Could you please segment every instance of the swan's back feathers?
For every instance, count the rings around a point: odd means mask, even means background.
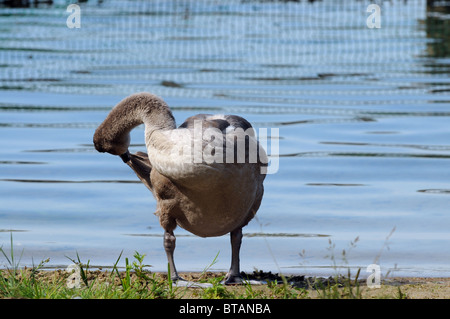
[[[186,119],[184,123],[179,126],[179,128],[186,128],[190,129],[194,128],[195,122],[198,121],[202,121],[206,127],[213,127],[218,129],[225,133],[228,128],[229,132],[230,129],[240,128],[245,131],[252,127],[250,123],[242,117],[234,115],[219,115],[203,114],[199,114],[190,117]]]
[[[234,179],[238,180],[244,177],[238,175],[247,174],[260,174],[261,158],[266,156],[264,151],[260,148],[250,123],[241,117],[234,115],[220,115],[200,114],[188,118],[178,129],[154,132],[146,142],[150,161],[153,168],[163,175],[176,182],[194,184],[199,187],[203,185],[207,186],[211,184],[211,179],[220,179],[227,180]]]

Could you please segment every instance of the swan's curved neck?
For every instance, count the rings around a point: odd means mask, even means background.
[[[97,149],[111,153],[115,155],[124,155],[128,150],[130,139],[130,131],[140,124],[145,124],[145,129],[146,139],[156,130],[166,130],[175,129],[176,127],[174,118],[169,108],[165,102],[157,96],[147,93],[139,93],[130,96],[118,103],[109,114],[103,123],[97,129],[94,136],[94,143]]]

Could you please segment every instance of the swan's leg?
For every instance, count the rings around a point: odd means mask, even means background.
[[[242,278],[240,274],[240,261],[239,257],[241,244],[243,235],[242,234],[242,228],[238,228],[230,233],[231,247],[232,251],[231,262],[231,266],[229,271],[226,277],[225,284],[239,284],[243,282]]]
[[[164,236],[164,246],[169,264],[170,274],[171,272],[171,278],[174,282],[180,280],[184,280],[178,274],[175,265],[173,255],[175,249],[176,243],[176,238],[174,235],[173,231],[165,231]]]
[[[175,286],[179,287],[198,288],[206,288],[214,286],[208,283],[198,283],[187,281],[178,275],[175,265],[173,255],[175,249],[175,245],[176,239],[172,231],[165,231],[164,238],[164,246],[167,256],[169,264],[169,267],[171,275],[171,279],[175,285]]]

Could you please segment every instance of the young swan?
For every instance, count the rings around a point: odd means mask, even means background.
[[[196,235],[203,237],[220,236],[230,232],[232,252],[230,269],[225,280],[225,284],[235,284],[243,282],[240,274],[239,255],[242,237],[242,229],[255,215],[260,205],[263,195],[263,184],[267,162],[267,155],[257,142],[250,123],[241,117],[232,115],[215,115],[201,114],[189,117],[178,129],[169,107],[160,97],[147,93],[138,93],[125,98],[114,107],[105,120],[97,129],[93,139],[95,147],[98,151],[120,156],[125,163],[131,167],[139,178],[153,194],[157,202],[156,214],[164,231],[164,245],[173,279],[178,282],[183,280],[177,273],[173,257],[175,242],[174,230],[177,225]],[[130,130],[143,123],[145,124],[145,139],[148,155],[141,152],[129,154]]]

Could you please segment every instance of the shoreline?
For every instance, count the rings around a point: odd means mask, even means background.
[[[170,299],[239,299],[243,298],[256,299],[344,299],[352,298],[361,299],[450,299],[450,277],[397,277],[381,278],[379,287],[368,287],[366,278],[350,279],[343,277],[334,277],[323,278],[294,275],[282,277],[277,274],[262,271],[250,273],[243,273],[249,280],[264,281],[261,285],[241,285],[225,286],[218,283],[226,276],[226,272],[207,271],[203,272],[180,272],[180,276],[187,280],[198,283],[212,283],[213,287],[209,288],[195,288],[177,287],[169,288],[168,272],[150,272],[144,270],[145,274],[155,282],[174,293]],[[134,270],[127,272],[120,269],[90,269],[85,273],[90,290],[93,286],[99,289],[117,289],[123,291],[123,280],[128,276],[130,283],[137,282],[142,282],[142,277]],[[33,279],[44,285],[51,283],[61,286],[65,284],[71,274],[64,269],[51,270],[42,268],[33,274]],[[25,267],[17,269],[16,279],[25,280],[32,272],[32,268]],[[82,294],[86,287],[82,282],[80,287],[70,291],[74,294]],[[13,270],[1,269],[0,273],[6,278]],[[145,298],[145,295],[137,295],[128,299],[136,299]],[[0,295],[0,299],[9,297]],[[95,296],[86,298],[99,298]]]

